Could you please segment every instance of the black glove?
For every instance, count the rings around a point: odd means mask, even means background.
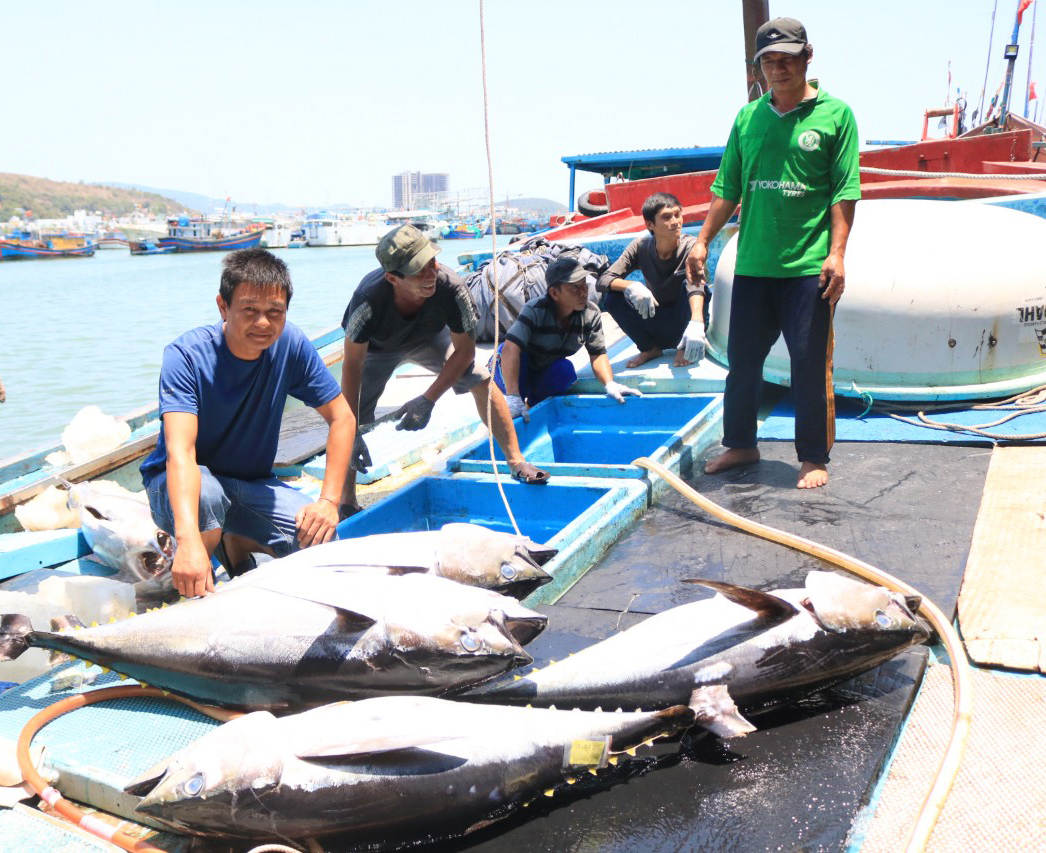
[[[429,422],[434,403],[422,395],[413,399],[397,410],[394,416],[400,420],[395,429],[412,431],[423,429]]]
[[[357,434],[353,445],[352,452],[351,467],[356,471],[360,473],[365,473],[372,464],[372,460],[367,446],[363,439],[362,435]]]

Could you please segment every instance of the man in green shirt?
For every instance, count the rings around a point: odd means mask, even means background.
[[[741,202],[741,222],[732,292],[728,348],[729,373],[725,387],[723,452],[707,461],[704,472],[712,474],[759,460],[756,436],[763,362],[782,332],[789,350],[796,415],[795,443],[800,466],[797,487],[815,488],[827,485],[829,452],[834,441],[834,398],[832,388],[832,315],[845,286],[844,254],[860,192],[857,129],[850,107],[807,82],[807,68],[814,52],[802,24],[792,18],[777,18],[766,23],[756,32],[756,56],[771,91],[742,109],[735,120],[712,191],[714,200],[688,259],[688,279],[704,283],[708,245]]]

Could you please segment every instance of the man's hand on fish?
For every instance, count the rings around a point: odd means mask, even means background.
[[[179,541],[174,556],[171,572],[175,588],[183,596],[188,598],[205,595],[214,591],[212,564],[201,539],[197,536],[186,540]]]
[[[338,504],[321,497],[319,500],[301,508],[296,515],[296,521],[299,545],[304,548],[331,541],[335,534],[335,529],[339,521],[339,515]]]

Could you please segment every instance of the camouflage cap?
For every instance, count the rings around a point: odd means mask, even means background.
[[[375,254],[383,270],[387,272],[394,272],[409,276],[417,274],[442,250],[413,225],[405,224],[394,229],[384,235],[376,246]]]

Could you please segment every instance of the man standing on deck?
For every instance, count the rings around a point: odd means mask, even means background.
[[[783,332],[791,358],[791,383],[795,400],[795,444],[800,464],[797,488],[815,488],[827,485],[829,452],[834,440],[834,398],[832,390],[833,312],[845,286],[844,255],[860,193],[857,126],[849,106],[807,82],[807,70],[813,51],[802,23],[790,18],[777,18],[762,25],[756,33],[756,58],[771,91],[742,109],[735,120],[712,191],[712,205],[687,262],[690,280],[704,283],[708,245],[742,202],[741,224],[732,293],[728,347],[729,372],[724,395],[724,451],[706,462],[705,472],[711,474],[758,461],[757,420],[761,397],[763,364],[774,342]]]
[[[397,429],[420,430],[428,424],[435,402],[451,387],[458,394],[472,392],[480,417],[486,422],[488,392],[491,396],[492,424],[488,424],[505,456],[513,477],[525,483],[544,484],[549,475],[525,460],[520,450],[509,408],[501,391],[491,385],[489,373],[475,365],[476,308],[466,285],[459,276],[438,264],[435,257],[441,250],[412,225],[403,225],[384,235],[374,251],[381,266],[364,277],[353,294],[342,321],[346,334],[341,389],[361,427],[374,421],[377,402],[398,365],[411,361],[438,374],[427,390],[396,410]],[[359,438],[353,451],[353,467],[345,481],[342,515],[358,511],[355,489],[357,471],[364,472],[370,461],[364,442]]]
[[[177,543],[172,570],[174,585],[183,596],[203,595],[214,590],[211,559],[220,543],[219,556],[232,576],[252,568],[254,552],[282,556],[294,550],[331,540],[338,520],[338,504],[355,434],[355,420],[336,383],[309,339],[285,318],[293,289],[286,264],[263,248],[235,251],[225,257],[217,302],[221,322],[188,331],[164,349],[159,386],[160,412],[163,423],[157,446],[140,467],[156,525],[174,533]],[[328,423],[328,465],[317,502],[272,475],[284,405],[289,394],[316,409]]]
[[[643,218],[649,234],[636,238],[600,278],[596,288],[604,294],[602,305],[637,347],[640,353],[628,361],[626,367],[633,368],[660,357],[665,349],[677,348],[674,364],[678,367],[695,363],[703,357],[706,346],[704,316],[706,285],[691,283],[685,269],[686,261],[696,238],[682,233],[683,218],[681,204],[674,195],[658,192],[647,198],[642,207]],[[637,270],[642,272],[645,284],[625,278]]]

